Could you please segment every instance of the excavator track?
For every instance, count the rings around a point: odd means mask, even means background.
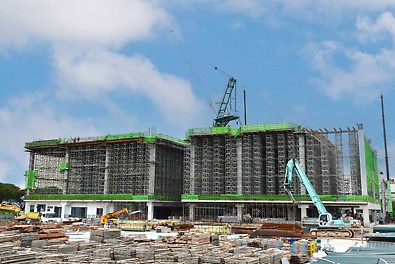
[[[310,231],[310,234],[319,237],[325,237],[344,238],[350,238],[354,237],[354,231],[346,229],[328,229],[322,228],[324,229],[314,229]]]

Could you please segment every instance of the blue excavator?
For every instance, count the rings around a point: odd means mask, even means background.
[[[284,187],[285,190],[291,198],[294,203],[298,203],[295,199],[290,190],[293,176],[293,172],[295,172],[301,182],[305,187],[313,203],[317,209],[319,214],[318,223],[318,228],[310,230],[310,234],[318,236],[331,237],[335,237],[350,238],[354,236],[354,232],[352,228],[360,227],[360,221],[356,220],[351,217],[347,217],[344,219],[333,219],[332,214],[328,212],[320,199],[308,178],[301,167],[300,163],[295,159],[290,159],[287,164],[285,176]]]

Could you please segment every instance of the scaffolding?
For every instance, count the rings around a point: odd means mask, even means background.
[[[97,194],[101,195],[122,194],[129,194],[133,196],[152,195],[160,197],[174,197],[179,199],[183,191],[183,175],[185,142],[161,134],[145,136],[141,133],[135,133],[92,138],[81,138],[69,140],[51,140],[26,143],[26,148],[30,153],[29,169],[25,174],[35,176],[35,182],[29,185],[29,194],[62,194],[66,195],[79,194]]]
[[[326,129],[313,130],[292,124],[282,124],[277,126],[272,124],[252,126],[243,126],[237,129],[227,127],[219,128],[192,129],[186,134],[190,144],[186,151],[184,169],[184,194],[205,195],[210,197],[211,203],[194,204],[195,218],[213,219],[219,214],[230,214],[234,213],[235,208],[221,202],[222,197],[217,194],[236,195],[284,195],[283,186],[287,161],[293,158],[299,159],[302,166],[314,188],[319,195],[362,195],[360,159],[359,130],[354,128],[345,130],[337,129],[330,130]],[[271,206],[265,204],[263,209],[252,209],[252,204],[245,202],[243,212],[264,212],[264,217],[281,217],[286,216],[288,211],[282,209],[279,204]],[[306,190],[296,177],[291,191],[295,194],[306,194]],[[269,208],[275,208],[272,213]]]
[[[377,199],[377,161],[363,133],[362,126],[355,129],[311,130],[292,123],[271,124],[243,126],[238,128],[216,127],[189,130],[184,141],[160,134],[148,135],[137,133],[85,138],[43,140],[26,143],[26,150],[30,152],[29,168],[25,173],[30,194],[49,194],[60,199],[61,195],[78,196],[85,195],[90,199],[124,200],[129,201],[133,195],[140,207],[146,206],[143,202],[151,199],[175,201],[180,200],[182,194],[189,195],[204,195],[206,200],[196,203],[194,208],[196,217],[215,219],[220,214],[233,214],[237,209],[235,204],[221,202],[226,197],[255,200],[263,195],[269,196],[274,201],[269,203],[238,201],[243,211],[257,217],[274,218],[286,218],[291,209],[275,202],[281,196],[286,197],[283,186],[287,161],[294,158],[298,159],[307,176],[318,194],[339,196],[350,195],[368,195]],[[291,191],[296,195],[306,194],[305,189],[296,176]],[[367,191],[363,190],[363,173],[365,173]],[[360,168],[363,164],[369,168]]]

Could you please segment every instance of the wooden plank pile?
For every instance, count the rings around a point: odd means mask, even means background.
[[[9,263],[35,263],[33,262],[36,258],[36,253],[34,252],[28,252],[25,250],[18,247],[15,247],[15,243],[7,242],[0,244],[0,263],[4,264]]]
[[[0,233],[0,243],[7,242],[19,241],[20,240],[20,236],[18,231],[5,231]]]
[[[121,230],[104,228],[91,231],[91,238],[89,242],[83,241],[66,241],[62,235],[63,230],[57,226],[38,227],[24,226],[14,230],[0,233],[0,263],[51,263],[76,263],[80,264],[89,263],[182,263],[189,264],[206,263],[233,264],[250,263],[280,264],[283,257],[291,258],[291,253],[280,249],[286,247],[281,239],[263,238],[251,238],[247,235],[241,235],[236,239],[230,239],[224,235],[213,235],[196,230],[189,232],[179,232],[177,236],[164,236],[160,239],[155,240],[147,238],[146,234],[137,234],[121,237]],[[19,256],[14,259],[3,252],[12,252]],[[303,256],[294,256],[293,260],[304,261]],[[13,239],[3,241],[5,234]],[[24,248],[19,246],[31,247],[31,251],[27,252]],[[26,233],[19,233],[22,229]],[[17,260],[19,262],[11,262]]]
[[[100,242],[98,243],[111,242],[108,240],[119,238],[121,235],[121,230],[117,229],[110,229],[104,228],[100,228],[96,230],[92,230],[91,233],[90,240]]]

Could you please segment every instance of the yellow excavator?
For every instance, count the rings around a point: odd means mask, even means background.
[[[16,217],[15,216],[15,220],[21,221],[25,221],[25,222],[33,224],[37,224],[41,222],[41,214],[38,212],[27,212],[26,214],[22,214]]]
[[[132,220],[140,220],[144,218],[145,216],[143,212],[139,210],[137,211],[130,212],[127,208],[122,208],[122,209],[102,216],[101,219],[101,224],[108,224],[109,220],[114,221],[112,222],[116,223],[118,219],[116,218],[115,217],[123,213],[126,213],[131,216]]]

